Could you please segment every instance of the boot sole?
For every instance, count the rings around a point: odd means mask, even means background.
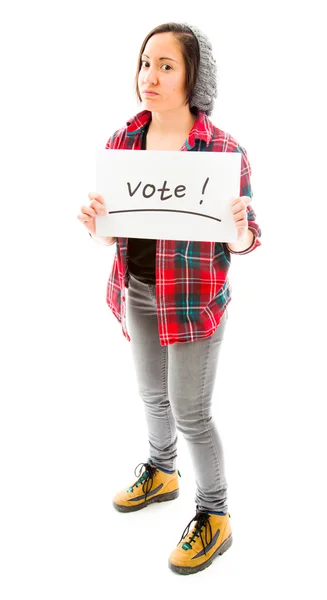
[[[113,502],[114,508],[120,512],[134,512],[140,510],[144,508],[150,504],[157,502],[163,502],[173,500],[179,496],[179,489],[178,489],[171,492],[163,494],[159,494],[150,498],[141,504],[128,506],[120,505]]]
[[[170,569],[174,572],[184,575],[192,574],[203,570],[209,566],[217,556],[221,555],[227,550],[228,550],[232,543],[232,535],[230,535],[217,549],[211,557],[204,563],[195,567],[186,567],[178,566],[173,564],[169,561],[168,565]]]

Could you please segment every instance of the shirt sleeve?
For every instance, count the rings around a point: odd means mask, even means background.
[[[122,140],[122,134],[123,130],[121,129],[117,129],[111,136],[108,140],[106,144],[105,149],[116,149],[120,148]]]
[[[253,194],[251,183],[251,176],[252,172],[249,160],[245,148],[238,146],[238,151],[242,152],[241,163],[240,192],[240,196],[249,196],[252,200]],[[254,233],[253,241],[250,247],[240,252],[233,251],[228,247],[229,252],[233,254],[246,254],[253,251],[256,248],[262,244],[259,239],[261,236],[261,230],[256,220],[256,215],[251,204],[248,204],[246,209],[247,211],[248,228]]]
[[[109,139],[106,144],[105,149],[113,149],[114,147],[115,134],[113,134]]]

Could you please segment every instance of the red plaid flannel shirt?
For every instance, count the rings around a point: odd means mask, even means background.
[[[231,298],[231,288],[228,278],[228,272],[230,265],[230,251],[225,243],[192,241],[177,241],[158,239],[156,247],[156,296],[159,338],[161,346],[200,340],[211,336],[218,326],[223,313]],[[250,182],[251,168],[245,149],[230,135],[214,126],[204,112],[199,111],[195,122],[181,151],[241,152],[240,196],[253,196]],[[129,284],[129,278],[127,258],[128,238],[117,238],[116,251],[111,273],[108,280],[106,298],[108,306],[121,324],[124,336],[131,341],[126,326],[126,301],[125,290]],[[107,142],[106,149],[122,149],[141,150],[143,130],[151,117],[151,111],[144,110],[129,120],[125,126],[114,133]],[[248,228],[255,234],[251,247],[237,254],[245,254],[252,251],[260,245],[261,230],[255,220],[256,216],[251,206],[247,205]]]

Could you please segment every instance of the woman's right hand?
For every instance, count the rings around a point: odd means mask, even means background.
[[[106,213],[105,203],[103,198],[100,194],[96,193],[89,193],[88,197],[90,200],[90,205],[88,206],[85,205],[81,207],[81,213],[77,217],[85,226],[91,234],[95,234],[96,229],[95,224],[95,217],[98,215],[104,216]]]

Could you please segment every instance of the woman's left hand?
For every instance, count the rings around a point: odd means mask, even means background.
[[[237,239],[239,240],[244,238],[248,229],[247,211],[246,208],[250,202],[251,198],[247,196],[241,196],[232,201],[232,211],[234,220],[237,227]]]

